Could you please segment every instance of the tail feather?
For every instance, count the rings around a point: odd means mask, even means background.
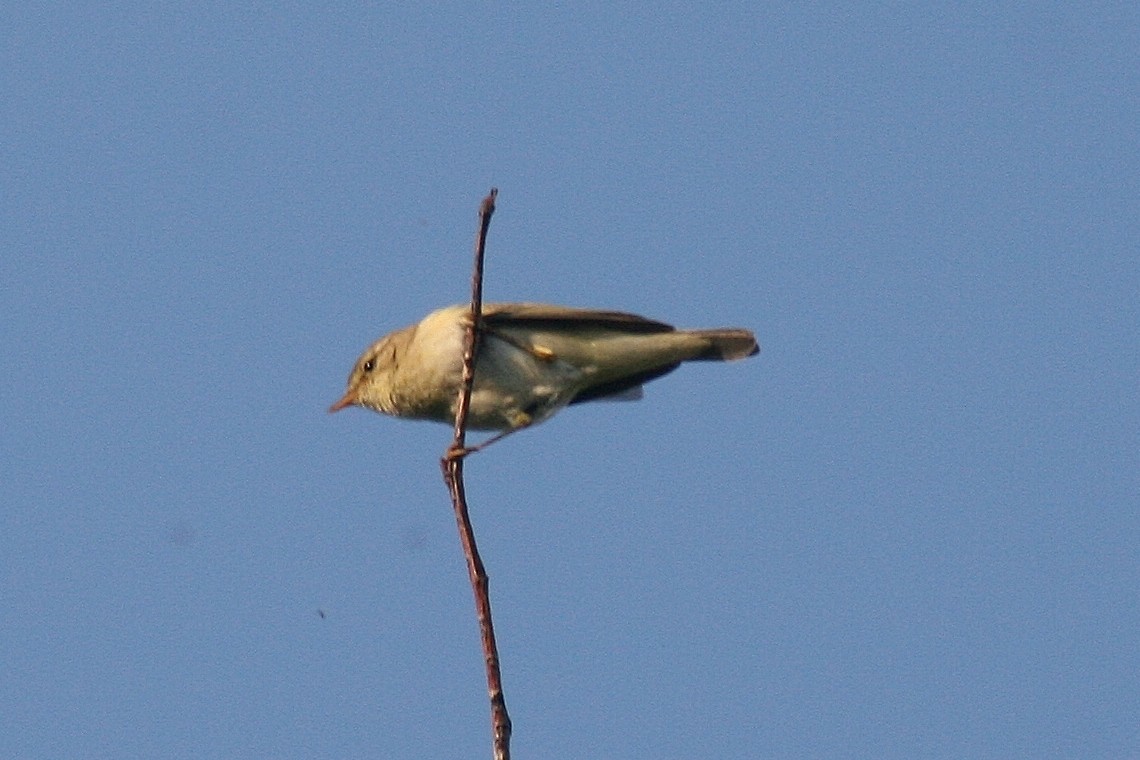
[[[622,370],[600,373],[594,376],[595,382],[580,389],[570,403],[574,404],[601,399],[626,400],[640,397],[640,385],[674,371],[682,362],[695,360],[724,361],[741,359],[759,353],[759,348],[752,332],[744,329],[721,329],[662,332],[654,336],[639,337],[631,344],[624,339],[615,339],[614,344],[625,344],[622,352],[614,345],[608,351],[620,353],[624,361],[610,361]],[[629,360],[640,353],[641,369],[631,368]]]
[[[718,329],[689,331],[692,335],[702,338],[707,346],[698,354],[692,357],[695,360],[727,361],[740,359],[757,354],[760,350],[754,335],[751,331],[740,329]]]

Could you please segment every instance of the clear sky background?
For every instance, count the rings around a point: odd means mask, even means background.
[[[467,467],[472,513],[489,572],[516,758],[1119,758],[1140,756],[1140,18],[1136,3],[813,4],[541,4],[202,3],[19,3],[6,8],[0,45],[0,363],[0,758],[489,758],[488,707],[471,594],[438,462],[450,430],[356,411],[326,415],[360,350],[380,335],[467,296],[478,201],[492,185],[501,189],[488,248],[486,297],[624,309],[684,326],[754,328],[764,352],[745,363],[691,366],[649,386],[642,403],[578,406],[475,457]]]

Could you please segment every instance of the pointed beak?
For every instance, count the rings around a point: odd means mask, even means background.
[[[328,412],[333,413],[337,412],[349,406],[357,404],[357,400],[353,390],[350,389],[342,398],[329,407]]]

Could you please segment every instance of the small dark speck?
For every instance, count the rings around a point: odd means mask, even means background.
[[[324,610],[323,609],[319,609],[318,608],[317,613],[321,619],[325,619],[326,618],[326,614]]]
[[[171,525],[167,528],[166,539],[173,545],[184,548],[189,546],[195,541],[196,537],[194,529],[187,523],[183,522],[179,522]]]

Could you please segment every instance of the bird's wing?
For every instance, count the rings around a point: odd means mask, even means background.
[[[535,303],[500,303],[485,305],[482,315],[488,327],[526,326],[551,331],[570,329],[577,331],[588,330],[598,330],[631,333],[648,333],[669,332],[675,329],[670,325],[625,312],[577,308]]]
[[[575,308],[533,303],[504,303],[485,306],[483,314],[486,333],[529,355],[540,364],[548,362],[564,363],[583,370],[592,381],[581,385],[570,400],[571,404],[601,399],[628,400],[639,398],[642,384],[674,370],[680,364],[675,361],[659,362],[651,360],[636,370],[624,365],[618,372],[610,371],[610,363],[598,355],[599,347],[641,336],[675,332],[671,325],[623,312]]]

